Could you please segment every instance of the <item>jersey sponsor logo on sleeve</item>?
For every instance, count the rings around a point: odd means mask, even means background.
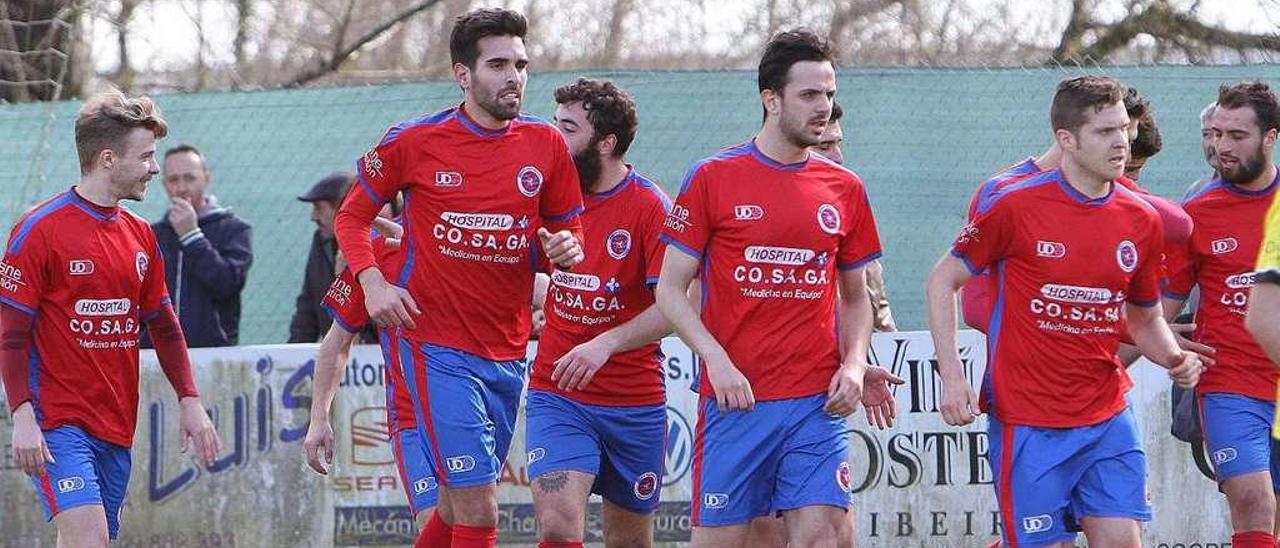
[[[1216,255],[1226,254],[1237,250],[1239,246],[1238,242],[1233,236],[1225,238],[1214,240],[1210,243],[1211,252]]]
[[[435,174],[435,186],[442,187],[458,187],[462,185],[463,181],[463,175],[459,172],[447,172],[437,171]]]
[[[76,301],[74,308],[76,314],[82,316],[109,316],[126,315],[132,313],[132,301],[128,298],[120,298],[118,299],[81,299]]]
[[[1066,254],[1066,248],[1063,243],[1039,240],[1036,243],[1037,256],[1047,258],[1063,258]]]
[[[606,245],[609,256],[615,259],[620,260],[624,259],[628,254],[632,246],[632,237],[629,231],[619,228],[610,233],[606,240]]]
[[[651,471],[641,474],[633,485],[633,492],[637,499],[642,500],[647,500],[653,497],[657,490],[657,474]]]
[[[463,213],[446,211],[441,214],[441,219],[455,227],[472,230],[495,231],[511,230],[515,223],[514,218],[507,214],[483,213]]]
[[[378,179],[382,177],[383,162],[375,148],[367,151],[363,157],[363,166],[366,176],[371,179]]]
[[[518,190],[525,196],[531,198],[537,196],[541,189],[543,182],[543,174],[534,166],[526,166],[521,168],[517,175],[516,180]]]
[[[69,261],[68,270],[69,275],[75,276],[88,275],[93,274],[95,270],[95,265],[91,260],[83,259],[74,259]]]
[[[811,250],[798,248],[767,246],[748,246],[744,251],[744,257],[746,261],[753,263],[785,265],[790,266],[802,266],[808,264],[817,254]]]
[[[750,221],[759,220],[764,217],[764,211],[761,206],[750,204],[743,204],[734,206],[734,219],[740,221]]]
[[[1137,248],[1133,242],[1128,240],[1123,240],[1118,246],[1116,252],[1116,258],[1118,266],[1126,273],[1132,273],[1137,267],[1139,260]]]
[[[683,233],[685,229],[689,226],[689,210],[685,206],[678,204],[674,204],[664,223],[665,227],[679,233]]]
[[[58,479],[56,483],[57,488],[60,493],[67,493],[80,490],[85,488],[85,480],[79,476],[71,476],[73,477],[62,478]]]
[[[553,284],[560,287],[582,291],[597,291],[600,287],[600,278],[594,275],[571,273],[557,270],[552,273],[551,280]]]
[[[341,278],[335,278],[328,290],[326,294],[326,298],[331,299],[340,306],[346,306],[353,290],[353,286]]]
[[[1052,516],[1044,514],[1022,518],[1023,531],[1026,533],[1036,533],[1048,531],[1053,527],[1054,522]]]
[[[835,235],[839,233],[841,220],[839,212],[835,206],[824,203],[819,206],[817,212],[817,219],[820,229],[827,234]]]
[[[954,242],[954,245],[964,245],[972,242],[976,242],[980,241],[980,232],[977,226],[973,224],[969,224],[961,229]]]
[[[10,292],[17,292],[19,286],[24,286],[22,271],[16,266],[0,261],[0,289]]]
[[[135,255],[135,268],[140,282],[143,281],[147,272],[149,264],[149,258],[145,252],[141,251],[137,251]]]

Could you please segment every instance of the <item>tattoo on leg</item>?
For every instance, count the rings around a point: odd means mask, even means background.
[[[558,492],[564,488],[568,482],[568,472],[560,471],[548,473],[538,477],[536,481],[540,490],[550,493]]]

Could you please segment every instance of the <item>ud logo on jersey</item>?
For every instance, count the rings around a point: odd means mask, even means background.
[[[1054,522],[1051,516],[1045,514],[1027,517],[1023,519],[1023,529],[1025,533],[1037,533],[1047,531],[1052,528]]]
[[[446,459],[446,468],[451,473],[467,472],[475,468],[476,462],[472,456],[468,455],[462,455],[460,456],[450,457]]]
[[[94,273],[95,265],[91,260],[81,259],[77,259],[69,261],[69,274],[73,276],[89,275]]]
[[[627,256],[632,246],[632,238],[630,233],[625,229],[617,229],[610,233],[606,241],[606,245],[608,253],[614,259],[621,260]]]
[[[1135,244],[1128,240],[1124,240],[1118,246],[1116,252],[1116,259],[1119,266],[1125,273],[1131,273],[1136,269],[1138,262],[1138,253]]]
[[[764,214],[763,208],[757,205],[747,204],[742,205],[736,205],[734,208],[734,219],[740,221],[748,221],[759,220],[763,218]]]
[[[85,482],[82,477],[76,476],[72,477],[57,479],[57,488],[60,493],[66,493],[79,490],[85,488]]]
[[[437,488],[438,486],[437,480],[432,476],[428,476],[428,477],[415,481],[413,485],[415,494],[420,494]]]
[[[729,501],[729,497],[727,494],[719,493],[709,493],[704,496],[704,507],[710,509],[723,508],[727,506]]]
[[[143,281],[149,265],[149,259],[146,253],[142,251],[137,251],[135,257],[135,266],[139,281]]]
[[[1238,453],[1236,449],[1231,447],[1228,447],[1214,452],[1212,456],[1213,460],[1216,465],[1224,464],[1233,461],[1238,457]]]
[[[1233,236],[1212,241],[1210,245],[1211,251],[1213,254],[1218,255],[1229,253],[1238,249],[1239,243]]]
[[[831,204],[821,204],[817,211],[817,218],[819,226],[823,232],[833,235],[838,234],[840,227],[840,215],[837,209]]]
[[[546,452],[544,448],[540,447],[528,451],[527,456],[527,464],[530,465],[541,459],[545,457]]]
[[[516,180],[518,190],[525,196],[531,198],[537,196],[541,189],[543,182],[543,175],[535,166],[524,166],[518,173]]]
[[[1036,242],[1037,250],[1037,256],[1048,258],[1061,258],[1065,257],[1066,249],[1064,244],[1057,242],[1045,241],[1041,240]]]
[[[641,475],[633,485],[633,492],[637,499],[646,500],[651,499],[657,491],[657,474],[651,471]]]
[[[457,187],[462,185],[463,181],[462,173],[456,172],[443,172],[437,171],[435,174],[435,186],[442,187]]]

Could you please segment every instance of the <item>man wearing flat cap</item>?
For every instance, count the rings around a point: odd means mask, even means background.
[[[297,298],[295,311],[291,321],[289,343],[317,342],[328,329],[332,320],[321,306],[322,300],[335,275],[335,262],[338,249],[333,230],[333,225],[336,209],[355,177],[349,172],[336,172],[322,179],[303,194],[298,196],[298,200],[312,204],[311,220],[318,226],[313,236],[300,293]]]

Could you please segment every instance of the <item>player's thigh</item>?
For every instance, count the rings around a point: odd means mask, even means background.
[[[89,504],[75,507],[59,512],[53,519],[58,535],[58,545],[68,547],[104,547],[108,545],[109,540],[106,516],[103,505],[98,504]]]
[[[1274,516],[1277,507],[1275,494],[1271,484],[1271,474],[1268,470],[1234,476],[1221,483],[1222,490],[1226,495],[1231,514],[1233,529],[1237,531],[1270,530],[1274,528]]]
[[[647,406],[619,407],[592,406],[591,422],[599,440],[602,453],[595,489],[605,500],[631,512],[639,514],[650,514],[658,508],[665,465],[665,444],[667,425],[667,412],[664,404]]]
[[[826,398],[823,394],[814,397],[786,400],[787,413],[792,419],[782,439],[782,448],[777,473],[776,489],[771,508],[781,512],[809,507],[827,506],[838,509],[841,516],[851,502],[851,470],[848,462],[849,448],[848,429],[844,418],[828,415],[824,409]]]
[[[543,473],[530,481],[536,515],[538,522],[540,540],[548,541],[563,540],[582,540],[586,523],[586,506],[595,477],[590,474],[578,471],[558,470]]]
[[[755,518],[749,523],[749,533],[746,548],[786,548],[788,543],[786,522],[781,517],[772,514]]]
[[[991,415],[988,430],[990,447],[988,456],[994,477],[994,487],[1002,524],[1000,532],[1005,545],[1013,544],[1037,546],[1074,541],[1076,535],[1070,508],[1072,492],[1084,471],[1076,464],[1079,445],[1067,445],[1083,441],[1080,433],[1057,429],[1044,429],[1004,424]]]
[[[1210,393],[1201,396],[1200,402],[1203,418],[1203,427],[1207,449],[1218,481],[1223,482],[1236,476],[1271,470],[1275,462],[1273,454],[1273,441],[1270,436],[1271,420],[1274,415],[1274,403],[1235,394]]]
[[[1134,548],[1142,546],[1139,522],[1135,519],[1111,517],[1086,517],[1079,520],[1089,546],[1100,548]]]
[[[746,542],[750,526],[744,523],[735,525],[721,526],[693,526],[689,548],[717,548],[741,546]]]
[[[845,507],[819,506],[808,506],[785,511],[782,515],[786,525],[789,546],[795,546],[837,548],[839,539],[843,536],[843,529],[848,526]]]
[[[653,514],[636,512],[605,500],[602,507],[603,529],[606,548],[650,548],[653,544]]]
[[[392,435],[393,450],[397,469],[411,510],[415,515],[422,514],[424,509],[433,508],[439,503],[440,486],[435,474],[424,438],[418,428],[404,428]]]
[[[417,511],[414,515],[415,527],[420,531],[424,529],[436,510],[436,506],[429,506]]]
[[[447,349],[422,344],[405,353],[413,359],[404,368],[407,383],[415,403],[415,416],[420,421],[418,427],[429,447],[433,465],[440,483],[461,489],[492,485],[500,474],[501,462],[496,453],[500,440],[495,437],[495,422],[490,415],[487,388],[476,372],[482,368],[475,363],[478,358]]]

